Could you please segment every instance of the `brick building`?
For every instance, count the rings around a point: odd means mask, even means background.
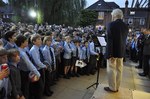
[[[129,27],[135,29],[139,30],[140,28],[144,27],[149,28],[150,26],[150,9],[148,8],[128,8],[128,0],[125,1],[125,8],[120,8],[119,5],[118,5],[114,2],[105,2],[104,0],[100,0],[96,2],[92,5],[87,8],[87,9],[92,10],[96,10],[98,13],[98,19],[97,24],[100,25],[104,25],[104,26],[111,21],[111,13],[113,9],[118,8],[122,9],[122,10],[124,13],[124,20],[128,25],[129,23]]]

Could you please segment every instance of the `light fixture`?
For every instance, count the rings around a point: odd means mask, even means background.
[[[34,18],[38,15],[37,14],[34,10],[30,10],[29,13],[29,15],[33,18]]]

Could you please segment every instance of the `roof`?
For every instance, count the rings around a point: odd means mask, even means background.
[[[112,6],[110,7],[114,9],[115,8],[121,8],[114,2],[107,2],[109,6]]]
[[[94,10],[111,10],[115,8],[121,8],[114,2],[105,2],[104,0],[100,0],[96,2],[92,5],[87,8],[87,9]]]

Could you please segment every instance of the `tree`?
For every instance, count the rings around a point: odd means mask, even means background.
[[[61,24],[74,25],[76,23],[79,13],[81,10],[82,9],[84,8],[86,4],[86,0],[44,0],[47,2],[45,3],[44,18],[45,22],[49,22],[51,24]]]
[[[51,24],[61,24],[74,25],[77,21],[79,14],[80,11],[84,8],[86,4],[86,0],[9,0],[11,4],[14,8],[17,16],[20,16],[22,20],[26,20],[22,18],[28,18],[21,15],[23,14],[26,15],[27,15],[28,10],[32,8],[36,9],[39,14],[38,15],[37,19],[39,23],[46,22],[50,23]],[[22,14],[20,14],[21,12]]]
[[[90,10],[82,10],[80,14],[79,20],[78,24],[81,26],[95,25],[97,20],[98,14],[96,11]]]
[[[2,0],[0,2],[0,7],[2,7],[6,5]]]

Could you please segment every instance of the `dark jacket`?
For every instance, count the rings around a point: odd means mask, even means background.
[[[119,58],[123,58],[125,55],[126,40],[128,32],[128,27],[121,19],[117,19],[117,20],[112,22],[108,24],[107,29],[107,39],[106,54],[106,58],[109,59],[111,57]]]
[[[10,70],[10,79],[12,87],[12,95],[11,93],[12,97],[16,97],[18,95],[22,96],[21,85],[21,81],[20,70],[16,67],[11,64],[9,64]]]
[[[150,55],[150,34],[148,35],[146,35],[145,38],[143,51],[143,55]]]
[[[142,32],[138,38],[137,45],[138,51],[143,53],[144,42],[145,40],[145,36]]]

